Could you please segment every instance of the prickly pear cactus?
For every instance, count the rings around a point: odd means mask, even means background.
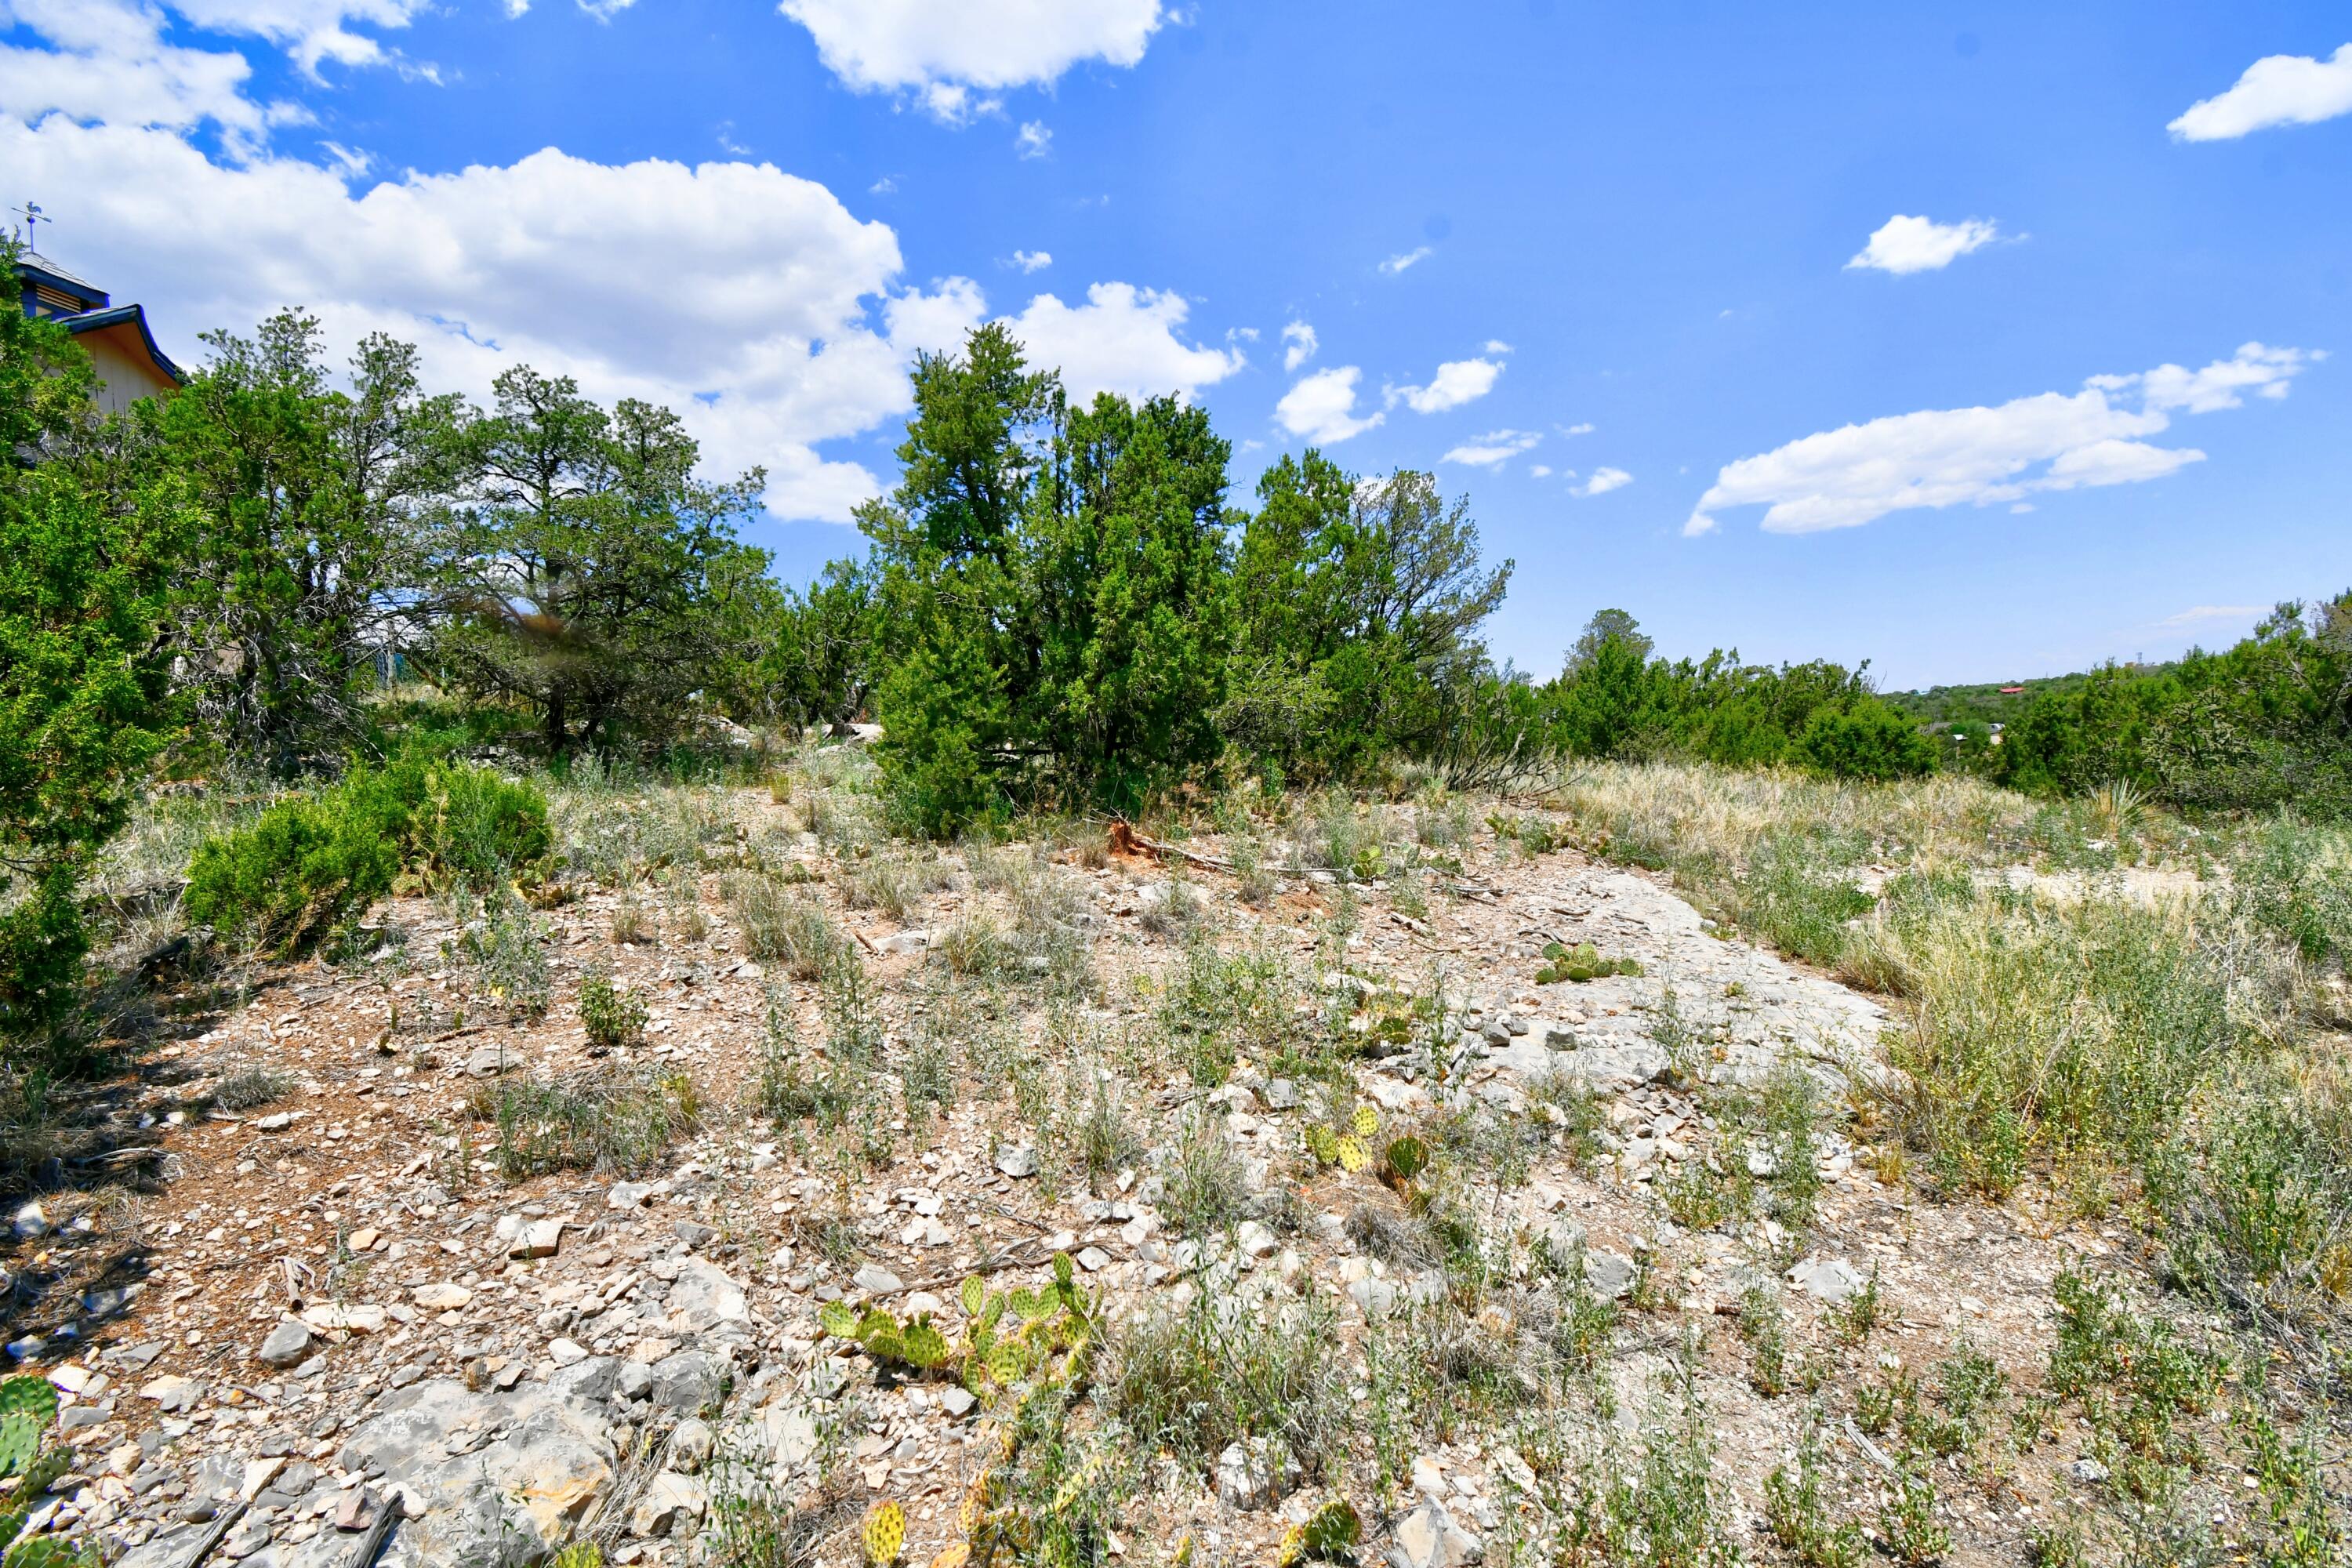
[[[1371,1164],[1371,1150],[1369,1141],[1378,1127],[1378,1112],[1370,1105],[1359,1105],[1350,1115],[1346,1133],[1338,1131],[1320,1122],[1310,1124],[1303,1134],[1309,1152],[1324,1165],[1337,1165],[1349,1173],[1362,1173]]]
[[[967,1542],[959,1541],[945,1547],[930,1561],[929,1568],[964,1568],[971,1555],[971,1547]]]
[[[819,1310],[819,1321],[829,1336],[843,1339],[857,1338],[859,1319],[854,1310],[842,1300],[826,1301]]]
[[[14,1376],[0,1382],[0,1479],[18,1478],[30,1468],[40,1449],[42,1435],[55,1417],[58,1406],[57,1391],[45,1377]]]
[[[43,1438],[58,1408],[58,1393],[46,1378],[21,1374],[0,1382],[0,1479],[7,1483],[0,1493],[0,1545],[5,1568],[93,1568],[99,1560],[95,1549],[63,1536],[45,1535],[19,1540],[37,1497],[71,1467],[71,1452],[64,1447],[43,1449]]]
[[[58,1404],[57,1390],[45,1377],[20,1374],[0,1382],[0,1416],[28,1415],[41,1427],[56,1418]]]
[[[551,1561],[550,1568],[604,1568],[604,1560],[600,1547],[594,1542],[579,1542],[566,1548]]]
[[[1020,1342],[1004,1339],[992,1347],[986,1361],[987,1370],[992,1379],[1000,1385],[1009,1385],[1020,1381],[1028,1369],[1028,1358]]]
[[[1417,1137],[1406,1135],[1391,1140],[1384,1152],[1384,1161],[1387,1170],[1398,1179],[1408,1182],[1416,1179],[1427,1167],[1429,1156],[1426,1145]]]
[[[0,1477],[15,1478],[29,1468],[38,1450],[45,1424],[26,1414],[13,1414],[0,1418]]]
[[[906,1536],[906,1517],[902,1507],[894,1500],[886,1500],[876,1504],[866,1515],[861,1530],[861,1540],[866,1568],[888,1568],[897,1562],[904,1547]]]
[[[906,1327],[899,1334],[901,1358],[918,1370],[927,1372],[939,1368],[949,1360],[950,1348],[944,1335],[929,1322],[916,1322]]]
[[[1361,1521],[1355,1509],[1345,1499],[1335,1499],[1317,1510],[1303,1525],[1304,1545],[1307,1556],[1327,1561],[1343,1561],[1351,1556],[1361,1538]]]

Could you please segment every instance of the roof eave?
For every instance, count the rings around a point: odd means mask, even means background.
[[[141,305],[133,303],[56,319],[58,323],[75,335],[128,322],[137,327],[146,351],[158,367],[167,374],[175,385],[184,385],[187,378],[171,359],[162,352],[147,323]]]

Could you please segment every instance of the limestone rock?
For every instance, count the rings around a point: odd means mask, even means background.
[[[1788,1279],[1800,1289],[1827,1304],[1842,1303],[1858,1293],[1865,1282],[1853,1266],[1844,1258],[1823,1259],[1815,1257],[1804,1259],[1789,1270]]]
[[[707,1505],[707,1496],[702,1481],[670,1470],[656,1475],[630,1513],[630,1533],[640,1538],[667,1537],[680,1525],[700,1521]]]
[[[1425,1497],[1395,1525],[1388,1560],[1393,1568],[1461,1568],[1479,1561],[1484,1552],[1480,1541],[1456,1522],[1446,1508],[1433,1497]]]
[[[1615,1253],[1601,1249],[1590,1249],[1585,1253],[1584,1267],[1587,1283],[1595,1294],[1605,1300],[1620,1300],[1629,1294],[1637,1274],[1637,1268],[1633,1260]]]
[[[690,1416],[680,1421],[671,1433],[669,1458],[673,1468],[687,1474],[697,1474],[712,1453],[715,1446],[715,1436],[709,1426],[700,1418]]]
[[[314,1336],[310,1327],[298,1320],[289,1320],[278,1324],[264,1340],[257,1353],[257,1359],[273,1367],[289,1367],[300,1363],[308,1354],[314,1342]]]
[[[877,1296],[895,1295],[903,1288],[901,1280],[896,1274],[876,1266],[868,1265],[860,1268],[853,1277],[853,1282],[859,1290]]]
[[[1296,1467],[1286,1447],[1266,1437],[1230,1443],[1219,1457],[1216,1471],[1216,1489],[1220,1501],[1229,1508],[1244,1510],[1270,1507],[1296,1483]]]
[[[557,1256],[565,1222],[560,1219],[547,1218],[530,1222],[524,1226],[509,1246],[509,1256],[513,1258],[532,1259]]]
[[[612,1483],[617,1458],[603,1418],[590,1406],[569,1403],[545,1392],[524,1389],[509,1394],[472,1394],[455,1379],[434,1379],[392,1393],[353,1433],[336,1460],[344,1468],[379,1475],[384,1487],[403,1493],[410,1521],[399,1528],[415,1562],[520,1564],[536,1561],[553,1550]]]
[[[717,1408],[725,1399],[731,1377],[727,1362],[706,1352],[688,1350],[674,1353],[652,1366],[650,1395],[657,1407],[685,1415],[697,1415]]]
[[[688,1258],[681,1263],[666,1301],[673,1331],[688,1333],[703,1333],[723,1323],[747,1323],[750,1319],[749,1299],[744,1288],[716,1265],[702,1258]]]
[[[464,1069],[468,1076],[478,1079],[495,1078],[526,1066],[524,1058],[510,1047],[494,1042],[478,1047],[467,1058]]]

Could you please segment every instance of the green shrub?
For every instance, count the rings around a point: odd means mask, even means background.
[[[433,886],[460,885],[487,890],[514,867],[545,856],[549,844],[545,799],[535,787],[502,778],[488,770],[409,753],[380,770],[359,766],[323,793],[281,801],[248,827],[207,840],[196,850],[183,906],[190,921],[282,952],[305,950],[333,924],[391,891],[404,871]]]
[[[1863,697],[1843,708],[1824,707],[1816,710],[1795,743],[1796,755],[1810,767],[1835,778],[1881,783],[1921,775],[1934,771],[1936,755],[1933,744],[1909,718],[1874,698]]]
[[[2138,1173],[2167,1142],[2207,1069],[2239,1042],[2227,1005],[2226,977],[2209,962],[2190,912],[2102,900],[2059,905],[1990,891],[1962,903],[1927,903],[1891,912],[1885,935],[1898,984],[1918,1002],[1903,1029],[1888,1036],[1901,1117],[1941,1185],[2005,1195],[2039,1154],[2116,1162]]]
[[[2352,951],[2352,837],[2340,829],[2319,828],[2282,814],[2252,833],[2247,852],[2231,869],[2244,911],[2259,924],[2284,937],[2313,964],[2333,962],[2341,966]]]
[[[57,866],[26,887],[0,889],[16,900],[0,913],[0,1037],[26,1033],[56,1018],[67,1007],[90,942],[80,916],[76,868]]]
[[[1347,1397],[1344,1359],[1338,1353],[1330,1309],[1318,1303],[1242,1305],[1215,1302],[1203,1294],[1181,1311],[1163,1311],[1133,1321],[1115,1342],[1106,1400],[1146,1452],[1163,1447],[1204,1471],[1229,1443],[1250,1437],[1271,1438],[1303,1472],[1317,1473],[1338,1451],[1353,1419]]]
[[[546,856],[551,843],[546,799],[535,786],[506,778],[488,768],[404,759],[380,775],[390,793],[409,807],[404,865],[436,885],[460,883],[480,890],[505,879],[511,870]]]
[[[723,892],[742,931],[747,953],[763,963],[782,963],[794,979],[814,979],[834,964],[849,942],[818,901],[773,876],[745,870],[728,875],[721,883]]]
[[[2199,1116],[2176,1134],[2149,1186],[2168,1222],[2168,1265],[2179,1282],[2220,1300],[2261,1300],[2274,1311],[2352,1300],[2352,1077],[2317,1062],[2294,1069],[2284,1064],[2231,1074],[2208,1099]]]
[[[256,945],[289,952],[306,947],[342,917],[388,892],[401,867],[400,822],[347,806],[360,804],[336,792],[329,797],[296,798],[274,806],[249,827],[201,844],[193,861],[183,909],[193,922],[211,926],[224,938],[251,940]]]
[[[636,991],[617,986],[610,971],[598,971],[586,976],[580,990],[579,1009],[585,1034],[592,1047],[606,1050],[638,1042],[649,1016],[646,1004]]]
[[[1790,954],[1823,967],[1836,963],[1847,950],[1851,937],[1848,923],[1870,913],[1876,901],[1855,882],[1829,869],[1835,862],[1827,847],[1809,837],[1783,834],[1768,840],[1755,852],[1744,879],[1736,885],[1731,904],[1738,923]]]

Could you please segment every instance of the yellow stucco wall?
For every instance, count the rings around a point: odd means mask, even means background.
[[[101,407],[118,411],[139,398],[171,390],[173,384],[155,366],[136,327],[127,323],[78,335],[78,342],[89,354],[94,370],[102,384],[98,401]]]

